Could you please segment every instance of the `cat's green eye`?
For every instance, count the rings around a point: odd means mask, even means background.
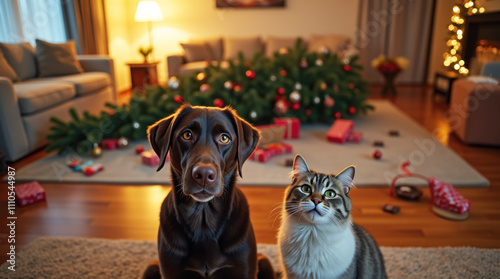
[[[311,193],[311,187],[307,185],[302,185],[304,186],[300,186],[302,187],[300,188],[302,192],[307,193]]]
[[[324,192],[325,197],[330,198],[332,198],[336,196],[336,193],[332,190],[327,190],[326,192],[325,190],[325,194]]]

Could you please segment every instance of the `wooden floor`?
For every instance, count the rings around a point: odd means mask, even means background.
[[[397,97],[389,98],[394,104],[439,138],[441,142],[451,148],[490,180],[491,187],[467,188],[459,188],[459,192],[471,201],[472,207],[469,219],[461,222],[445,220],[432,214],[429,190],[425,188],[423,197],[418,202],[409,202],[389,197],[387,187],[362,187],[351,191],[354,220],[368,229],[381,246],[421,246],[425,247],[448,246],[470,246],[488,248],[500,248],[500,148],[482,147],[475,147],[464,145],[451,133],[445,117],[448,107],[442,98],[432,96],[432,88],[420,86],[399,86]],[[47,196],[46,202],[16,209],[17,220],[15,231],[17,252],[39,236],[64,237],[95,237],[113,239],[156,240],[160,203],[169,191],[170,187],[157,185],[147,186],[43,183]],[[258,243],[276,243],[276,234],[279,223],[277,216],[282,199],[283,189],[274,187],[242,187],[251,207],[251,216]],[[6,261],[8,231],[6,226],[7,198],[6,184],[2,184],[0,192],[0,262]],[[11,165],[18,169],[24,165],[46,155],[41,151]],[[397,215],[386,214],[380,209],[387,203],[401,206],[401,212]],[[372,86],[372,98],[379,98],[380,87]]]

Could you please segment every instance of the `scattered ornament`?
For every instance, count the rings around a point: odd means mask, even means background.
[[[203,72],[201,72],[197,74],[196,79],[201,82],[204,82],[206,79],[206,74]]]
[[[279,115],[283,115],[287,113],[288,109],[288,104],[283,100],[278,100],[275,104],[275,109],[276,111]]]
[[[256,111],[252,110],[249,115],[252,120],[253,120],[257,119],[258,115]]]
[[[400,207],[398,206],[387,204],[385,206],[384,204],[383,211],[388,213],[395,214],[399,213],[400,209]]]
[[[179,88],[180,83],[179,79],[175,76],[170,77],[167,83],[168,87],[172,89],[176,89]]]
[[[293,91],[290,95],[289,97],[291,102],[296,103],[300,102],[301,98],[301,94],[297,91]]]
[[[233,90],[236,92],[240,92],[242,88],[242,85],[240,84],[236,84],[233,86]]]
[[[73,159],[67,164],[69,168],[70,167],[72,169],[73,169],[78,166],[82,164],[84,162],[82,161],[78,161],[78,160],[74,158],[75,159]]]
[[[352,115],[356,114],[356,108],[351,106],[351,107],[348,108],[348,112],[351,116]]]
[[[119,148],[125,148],[129,146],[129,142],[130,143],[128,138],[124,137],[120,137],[117,142],[118,149]]]
[[[200,92],[205,93],[207,93],[210,89],[210,85],[205,83],[206,84],[202,84],[200,87]]]
[[[222,99],[218,98],[216,98],[215,100],[214,98],[213,105],[216,107],[222,108],[224,105],[224,101]]]
[[[395,189],[396,195],[400,198],[408,200],[418,200],[422,195],[422,191],[416,187],[415,186],[405,185],[399,185],[395,187]]]
[[[333,107],[335,103],[334,99],[328,96],[325,96],[324,102],[324,106],[327,108],[329,108]]]
[[[299,66],[304,69],[308,67],[308,63],[306,58],[302,58],[299,63]]]
[[[342,116],[343,115],[339,112],[336,112],[334,115],[334,116],[336,119],[340,119]]]
[[[283,77],[285,77],[287,75],[287,71],[283,69],[280,71],[280,75]]]
[[[280,95],[284,95],[285,93],[285,89],[281,87],[277,89],[277,94]]]
[[[389,135],[393,137],[399,137],[400,135],[398,130],[389,130]]]
[[[178,95],[175,95],[174,98],[174,102],[179,103],[177,104],[181,104],[183,101],[183,100],[182,96]]]
[[[378,147],[384,147],[385,145],[383,141],[377,140],[373,142],[373,146]]]
[[[95,163],[91,165],[83,168],[82,171],[85,175],[90,176],[95,174],[103,170],[104,170],[104,166],[102,164],[98,163]]]
[[[246,77],[250,80],[252,80],[256,77],[256,73],[255,72],[251,70],[247,70],[245,73]]]
[[[141,145],[137,145],[139,146],[136,146],[135,150],[136,154],[140,154],[144,151],[144,147]]]
[[[93,157],[97,157],[95,158],[102,156],[102,148],[98,146],[95,146],[92,150],[91,152],[91,156]]]
[[[314,97],[313,101],[315,104],[319,104],[321,101],[320,97],[316,97],[318,96]]]
[[[317,59],[315,62],[316,66],[323,66],[323,60],[321,59]]]
[[[133,121],[132,126],[134,129],[139,129],[140,127],[140,123],[136,121]]]
[[[306,109],[305,112],[306,115],[309,116],[313,113],[312,112],[311,109]]]
[[[298,103],[293,103],[292,106],[292,110],[297,111],[300,109],[300,104]]]
[[[372,155],[374,159],[378,159],[377,160],[381,159],[382,155],[381,151],[377,150],[375,150]]]
[[[299,91],[302,90],[302,86],[301,83],[297,82],[294,86],[295,90]]]
[[[233,88],[233,83],[230,81],[226,81],[224,84],[224,88],[227,90],[232,90]]]
[[[288,48],[284,47],[283,47],[279,49],[279,54],[284,55],[288,54],[289,52]]]
[[[271,75],[270,78],[271,81],[275,82],[277,79],[278,78],[274,75]]]
[[[79,163],[82,163],[72,168],[74,171],[78,171],[78,172],[82,171],[83,168],[86,167],[93,165],[93,161],[89,160],[91,161],[85,161],[87,162],[82,161]]]
[[[343,69],[345,72],[350,72],[351,70],[351,66],[349,65],[345,65],[344,64]]]

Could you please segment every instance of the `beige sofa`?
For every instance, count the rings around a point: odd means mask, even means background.
[[[229,59],[237,59],[240,50],[247,59],[251,59],[258,50],[270,58],[273,53],[283,48],[293,48],[298,37],[278,37],[270,36],[264,39],[259,36],[245,38],[239,37],[218,37],[192,40],[188,42],[180,44],[183,49],[183,53],[179,54],[175,54],[167,56],[167,68],[169,77],[182,75],[201,70],[207,66],[209,62],[222,62],[223,67],[228,63],[223,63]],[[312,35],[304,41],[309,51],[328,51],[335,52],[342,56],[351,56],[358,53],[348,36],[340,35]]]
[[[38,77],[36,66],[38,62],[33,48],[23,46],[24,55],[14,59],[10,59],[10,64],[19,63],[12,67],[19,75],[16,82],[4,72],[0,76],[0,150],[6,154],[5,161],[14,161],[42,147],[47,144],[46,136],[49,131],[51,125],[49,120],[51,116],[56,116],[66,121],[70,119],[68,111],[72,106],[80,112],[86,110],[97,115],[103,108],[106,102],[116,102],[115,82],[113,60],[106,56],[78,56],[78,60],[84,72],[73,74],[56,76]],[[0,59],[9,60],[8,51],[4,51]]]

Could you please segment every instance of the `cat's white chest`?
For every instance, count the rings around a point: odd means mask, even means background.
[[[341,231],[335,231],[330,229],[300,224],[291,224],[291,222],[285,222],[281,228],[278,237],[281,252],[282,262],[287,275],[287,279],[302,278],[315,278],[319,279],[328,278],[336,278],[343,274],[351,264],[355,253],[355,239],[350,226]]]

